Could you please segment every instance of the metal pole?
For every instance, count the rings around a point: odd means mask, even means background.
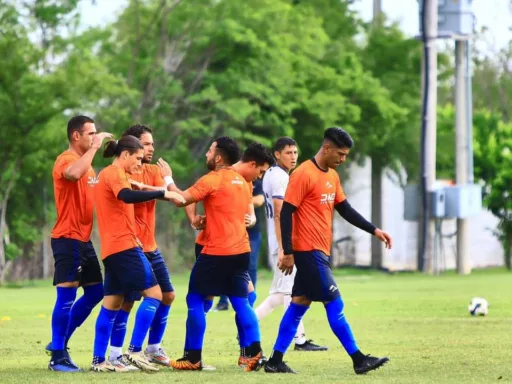
[[[381,12],[382,10],[382,1],[380,0],[374,0],[373,3],[373,19],[375,20]]]
[[[438,0],[423,0],[427,1],[426,12],[426,18],[427,46],[429,51],[427,72],[428,70],[428,90],[426,95],[428,104],[426,142],[426,186],[427,191],[433,191],[436,178],[436,148],[437,126],[437,81],[438,73],[437,66],[438,62],[437,57],[438,14]],[[430,214],[431,204],[430,199],[427,199],[428,215],[429,218],[426,233],[426,255],[424,263],[424,272],[429,273],[433,273],[433,238],[435,234],[435,222]]]
[[[469,38],[466,42],[466,96],[467,104],[466,108],[467,116],[467,124],[468,160],[468,183],[474,183],[474,169],[473,146],[473,112],[472,89],[472,73],[471,46],[471,42]]]
[[[455,94],[456,114],[456,184],[462,186],[468,184],[468,134],[467,109],[466,68],[466,41],[456,40],[455,45],[456,75],[456,90]],[[468,230],[468,223],[467,219],[459,219],[457,221],[457,257],[456,261],[458,274],[466,274],[470,273],[469,253],[468,241],[469,243]]]

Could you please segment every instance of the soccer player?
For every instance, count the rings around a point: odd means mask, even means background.
[[[283,254],[277,265],[286,275],[292,274],[294,265],[297,269],[292,292],[292,301],[282,319],[273,352],[265,367],[265,371],[271,373],[296,373],[283,362],[283,356],[296,334],[299,323],[313,301],[324,303],[328,320],[332,330],[352,359],[356,374],[362,374],[378,368],[388,361],[387,357],[381,358],[363,354],[357,345],[343,310],[344,304],[330,268],[329,256],[332,244],[332,224],[334,209],[346,220],[353,225],[375,236],[385,243],[387,248],[391,248],[392,242],[390,235],[377,228],[366,220],[350,206],[344,194],[336,168],[345,161],[353,145],[353,141],[349,134],[341,128],[333,127],[325,131],[322,145],[315,157],[301,164],[291,175],[281,211],[281,231]]]
[[[281,238],[280,214],[289,179],[289,172],[296,167],[298,155],[296,142],[292,138],[282,137],[277,140],[274,147],[274,155],[278,163],[267,171],[263,179],[263,190],[265,198],[265,203],[267,223],[267,233],[269,252],[269,261],[274,271],[274,276],[268,297],[255,310],[259,321],[268,315],[280,305],[287,309],[291,301],[291,297],[296,268],[294,268],[292,274],[286,275],[277,268],[278,258],[282,259],[283,253]],[[296,334],[294,338],[296,351],[327,351],[327,347],[314,344],[311,340],[306,340],[304,326],[301,320]]]
[[[125,294],[135,291],[141,292],[144,298],[137,311],[134,328],[127,357],[129,361],[140,369],[148,371],[158,371],[157,367],[150,362],[142,351],[142,345],[160,305],[162,293],[148,259],[143,252],[142,246],[136,234],[134,208],[134,203],[142,203],[158,198],[164,198],[171,201],[183,201],[180,195],[173,192],[161,190],[155,191],[135,191],[131,189],[127,175],[133,175],[142,166],[141,162],[144,156],[144,146],[135,136],[125,136],[117,141],[111,140],[107,144],[103,153],[104,158],[114,157],[113,163],[101,171],[95,191],[95,198],[101,246],[101,256],[105,269],[104,300],[96,322],[93,359],[91,370],[99,372],[127,371],[121,367],[112,365],[105,357],[114,322],[123,302]]]
[[[186,298],[188,310],[186,339],[183,358],[171,361],[171,366],[178,370],[201,370],[202,350],[206,325],[204,307],[205,299],[210,296],[228,295],[249,344],[248,349],[249,360],[244,371],[252,371],[258,369],[261,365],[262,354],[259,328],[255,314],[247,299],[248,294],[250,246],[246,229],[246,215],[250,215],[251,198],[250,187],[243,177],[233,169],[232,165],[238,161],[240,156],[239,148],[234,140],[226,136],[215,139],[206,155],[207,165],[211,172],[201,178],[191,187],[182,193],[186,203],[177,205],[188,205],[195,202],[203,201],[206,217],[206,225],[207,241],[190,274],[189,291]]]
[[[94,248],[90,239],[93,223],[93,189],[96,183],[96,175],[91,165],[94,157],[104,139],[113,136],[108,133],[97,133],[94,121],[87,116],[75,116],[68,121],[67,130],[69,148],[57,157],[52,171],[57,219],[51,235],[51,243],[55,264],[53,284],[56,288],[57,297],[52,316],[52,340],[46,347],[47,352],[52,355],[48,367],[52,371],[76,372],[80,369],[73,363],[67,351],[67,344],[75,329],[80,326],[103,297],[102,274]],[[83,296],[75,301],[79,285],[83,288]]]
[[[164,259],[157,246],[155,234],[156,201],[152,200],[142,203],[134,204],[135,224],[136,234],[143,246],[143,251],[150,263],[162,292],[162,301],[156,313],[150,328],[148,343],[145,353],[150,362],[169,367],[170,360],[161,346],[161,342],[166,328],[168,317],[175,294],[168,269]],[[124,131],[123,136],[133,136],[139,139],[144,147],[144,156],[142,160],[142,168],[136,173],[130,175],[130,179],[141,183],[147,186],[166,188],[169,184],[173,183],[172,175],[166,173],[162,174],[162,167],[151,163],[154,152],[154,143],[151,129],[147,126],[136,124]],[[135,301],[140,300],[141,296],[138,291],[125,296],[122,306],[116,317],[112,332],[110,346],[110,355],[109,359],[112,364],[121,368],[125,367],[127,370],[137,368],[128,362],[126,356],[123,356],[122,347],[125,339],[127,322]]]

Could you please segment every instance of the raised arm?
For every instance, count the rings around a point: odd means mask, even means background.
[[[91,148],[77,160],[68,166],[65,170],[63,175],[67,180],[72,181],[76,181],[86,174],[91,166],[94,157],[96,153],[101,146],[104,139],[107,138],[111,138],[112,134],[104,132],[94,135],[93,142]]]

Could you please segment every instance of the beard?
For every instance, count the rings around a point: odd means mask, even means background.
[[[207,167],[210,171],[214,171],[216,167],[216,165],[214,159],[210,159],[212,160],[207,160],[206,165]]]

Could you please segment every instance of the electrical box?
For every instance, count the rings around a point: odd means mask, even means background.
[[[438,35],[464,35],[468,36],[473,34],[474,26],[474,16],[471,8],[472,0],[438,0]],[[423,0],[419,0],[419,17],[420,35],[422,32],[422,21]]]
[[[467,184],[463,185],[457,185],[445,188],[446,194],[445,218],[466,218],[480,213],[482,209],[482,187],[478,184]]]
[[[421,194],[420,193],[418,184],[410,184],[404,187],[404,220],[409,221],[419,221],[419,216],[421,204],[420,199]],[[444,188],[436,188],[428,193],[430,209],[430,217],[441,218],[445,216],[446,202],[446,194]]]

